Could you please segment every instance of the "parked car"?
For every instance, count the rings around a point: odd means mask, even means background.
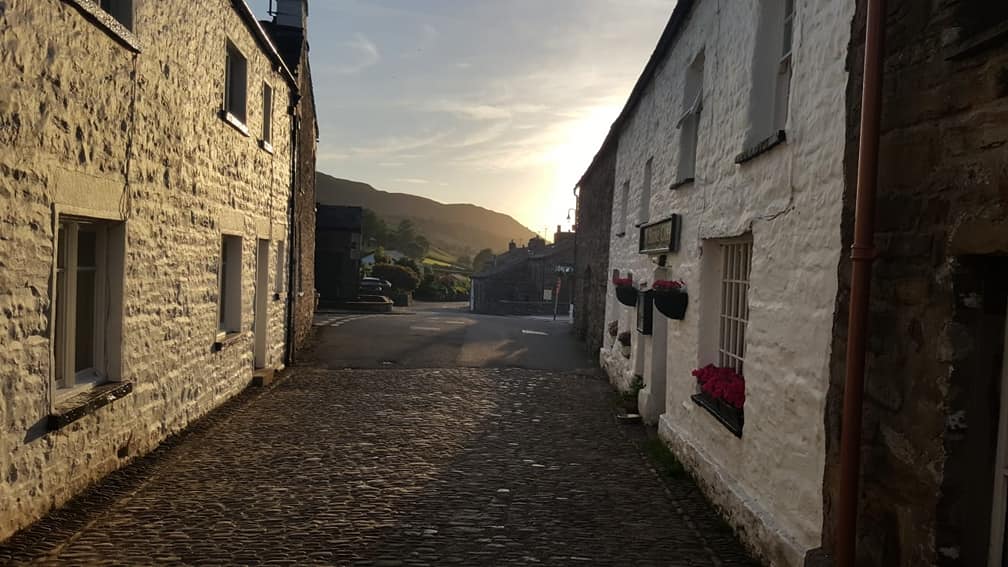
[[[365,277],[361,279],[359,287],[360,292],[364,294],[377,295],[384,295],[390,292],[392,287],[390,282],[386,280],[374,277]]]

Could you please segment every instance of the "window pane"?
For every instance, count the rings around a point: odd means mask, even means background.
[[[94,367],[94,338],[95,312],[95,270],[78,270],[77,277],[75,347],[75,363],[74,367],[77,372]],[[81,232],[81,238],[86,233]]]
[[[58,387],[66,387],[64,374],[66,345],[65,328],[67,299],[66,280],[66,271],[61,269],[57,271],[55,315],[54,323],[55,339],[54,351],[55,357],[55,377]],[[65,238],[63,231],[60,231],[60,246],[62,249]]]
[[[78,234],[77,264],[79,268],[92,268],[96,267],[96,247],[97,235],[94,231],[82,226]]]

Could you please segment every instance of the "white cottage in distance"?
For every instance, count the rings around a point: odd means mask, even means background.
[[[846,61],[855,3],[782,0],[723,2],[680,0],[650,61],[605,142],[616,154],[609,272],[631,278],[633,287],[647,293],[658,280],[683,280],[690,300],[682,320],[670,319],[654,309],[650,332],[645,321],[652,294],[640,293],[637,309],[620,304],[612,280],[607,295],[606,322],[618,321],[618,333],[631,332],[631,357],[625,359],[615,335],[607,332],[600,358],[612,381],[622,390],[630,390],[637,376],[643,384],[638,403],[646,422],[657,423],[659,432],[755,554],[772,565],[802,565],[808,552],[820,546],[823,529],[824,414],[837,296],[844,180]],[[739,410],[703,394],[692,371],[711,364],[732,369],[744,377],[745,399]],[[642,242],[655,235],[673,241],[657,247]]]

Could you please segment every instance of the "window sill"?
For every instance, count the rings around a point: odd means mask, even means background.
[[[677,190],[686,186],[694,183],[695,179],[693,177],[689,177],[675,182],[668,188],[671,190]]]
[[[53,412],[48,417],[48,431],[56,431],[86,416],[94,413],[99,409],[133,392],[133,382],[109,382],[58,402]]]
[[[233,127],[245,136],[250,138],[250,131],[243,121],[231,113],[223,109],[220,113],[221,118],[228,124]]]
[[[274,149],[270,142],[264,140],[260,140],[259,143],[260,148],[272,155],[274,154]]]
[[[701,392],[690,397],[695,403],[709,412],[712,416],[735,436],[741,439],[744,423],[744,410],[737,409],[720,400],[715,399],[705,393]]]
[[[747,162],[765,153],[786,141],[786,135],[784,130],[779,130],[774,134],[764,139],[745,149],[735,157],[735,164],[741,164]]]
[[[240,332],[219,332],[216,337],[211,349],[212,352],[220,352],[226,347],[238,341],[244,334]]]
[[[132,31],[128,29],[92,0],[63,0],[73,6],[101,29],[112,38],[134,53],[138,53],[142,51],[137,37]]]

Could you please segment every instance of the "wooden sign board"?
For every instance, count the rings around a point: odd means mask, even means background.
[[[680,239],[681,225],[680,215],[675,214],[664,220],[640,226],[639,252],[643,254],[659,254],[673,252],[678,252]]]

